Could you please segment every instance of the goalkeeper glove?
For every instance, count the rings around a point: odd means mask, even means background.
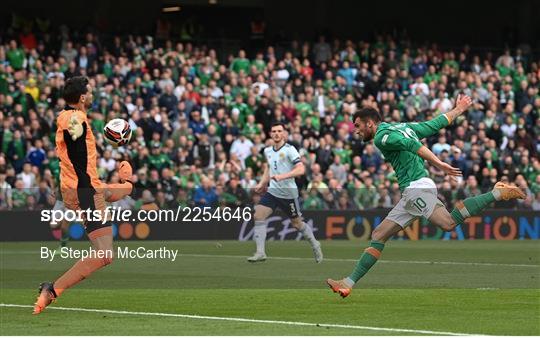
[[[83,126],[81,122],[79,121],[75,115],[73,115],[70,120],[69,123],[68,127],[68,131],[71,136],[73,141],[75,141],[80,137],[82,136],[83,132]]]

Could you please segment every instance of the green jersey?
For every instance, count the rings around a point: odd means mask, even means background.
[[[429,121],[420,123],[381,123],[378,127],[374,139],[375,146],[381,151],[386,161],[392,165],[396,174],[401,192],[412,182],[429,175],[424,166],[424,160],[416,152],[423,146],[419,140],[435,134],[441,129],[448,125],[448,120],[443,114]]]
[[[242,69],[246,75],[249,71],[250,65],[250,61],[246,58],[235,58],[232,63],[230,68],[236,73],[239,73]]]
[[[15,70],[19,70],[23,68],[24,63],[25,55],[24,51],[20,48],[15,48],[17,49],[11,49],[6,52],[6,56],[10,64]]]

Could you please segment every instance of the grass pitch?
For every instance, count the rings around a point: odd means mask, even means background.
[[[308,243],[292,241],[267,243],[268,262],[249,264],[244,259],[253,252],[253,242],[226,241],[221,243],[202,241],[132,242],[115,242],[119,246],[179,249],[179,255],[174,263],[166,259],[120,259],[67,292],[39,316],[31,316],[32,307],[39,282],[55,279],[73,264],[74,260],[57,258],[52,263],[39,258],[40,246],[56,247],[54,242],[0,243],[0,326],[3,335],[345,335],[398,335],[445,334],[540,335],[540,247],[537,241],[393,241],[388,243],[379,262],[360,282],[348,298],[342,299],[327,288],[324,282],[326,278],[341,278],[350,272],[366,243],[346,241],[322,241],[326,260],[320,264],[314,263]],[[89,248],[86,242],[71,243],[74,248]]]

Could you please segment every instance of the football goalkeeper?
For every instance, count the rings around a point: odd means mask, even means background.
[[[63,97],[67,104],[63,111],[57,116],[56,147],[57,155],[60,160],[60,188],[65,207],[72,210],[98,210],[103,212],[106,208],[106,201],[116,201],[131,193],[133,186],[130,180],[132,175],[131,165],[125,161],[121,162],[119,166],[119,176],[122,183],[106,185],[99,180],[97,172],[97,154],[95,140],[87,118],[87,109],[91,106],[93,97],[91,85],[86,77],[78,76],[67,80],[63,89]],[[89,276],[95,271],[111,263],[113,259],[113,239],[112,226],[106,222],[92,221],[86,220],[84,224],[87,235],[93,247],[104,258],[87,258],[76,263],[53,283],[49,282],[40,283],[38,299],[35,304],[33,314],[39,314],[54,300],[66,290]]]

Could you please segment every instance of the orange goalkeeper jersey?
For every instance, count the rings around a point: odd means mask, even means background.
[[[85,112],[67,106],[57,117],[56,146],[56,151],[60,161],[60,176],[62,196],[67,207],[75,210],[78,206],[82,209],[90,208],[95,210],[94,199],[96,193],[101,193],[101,184],[97,172],[97,153],[95,139],[91,129]],[[83,126],[83,133],[77,140],[73,141],[71,136],[68,131],[69,123],[74,114]]]

